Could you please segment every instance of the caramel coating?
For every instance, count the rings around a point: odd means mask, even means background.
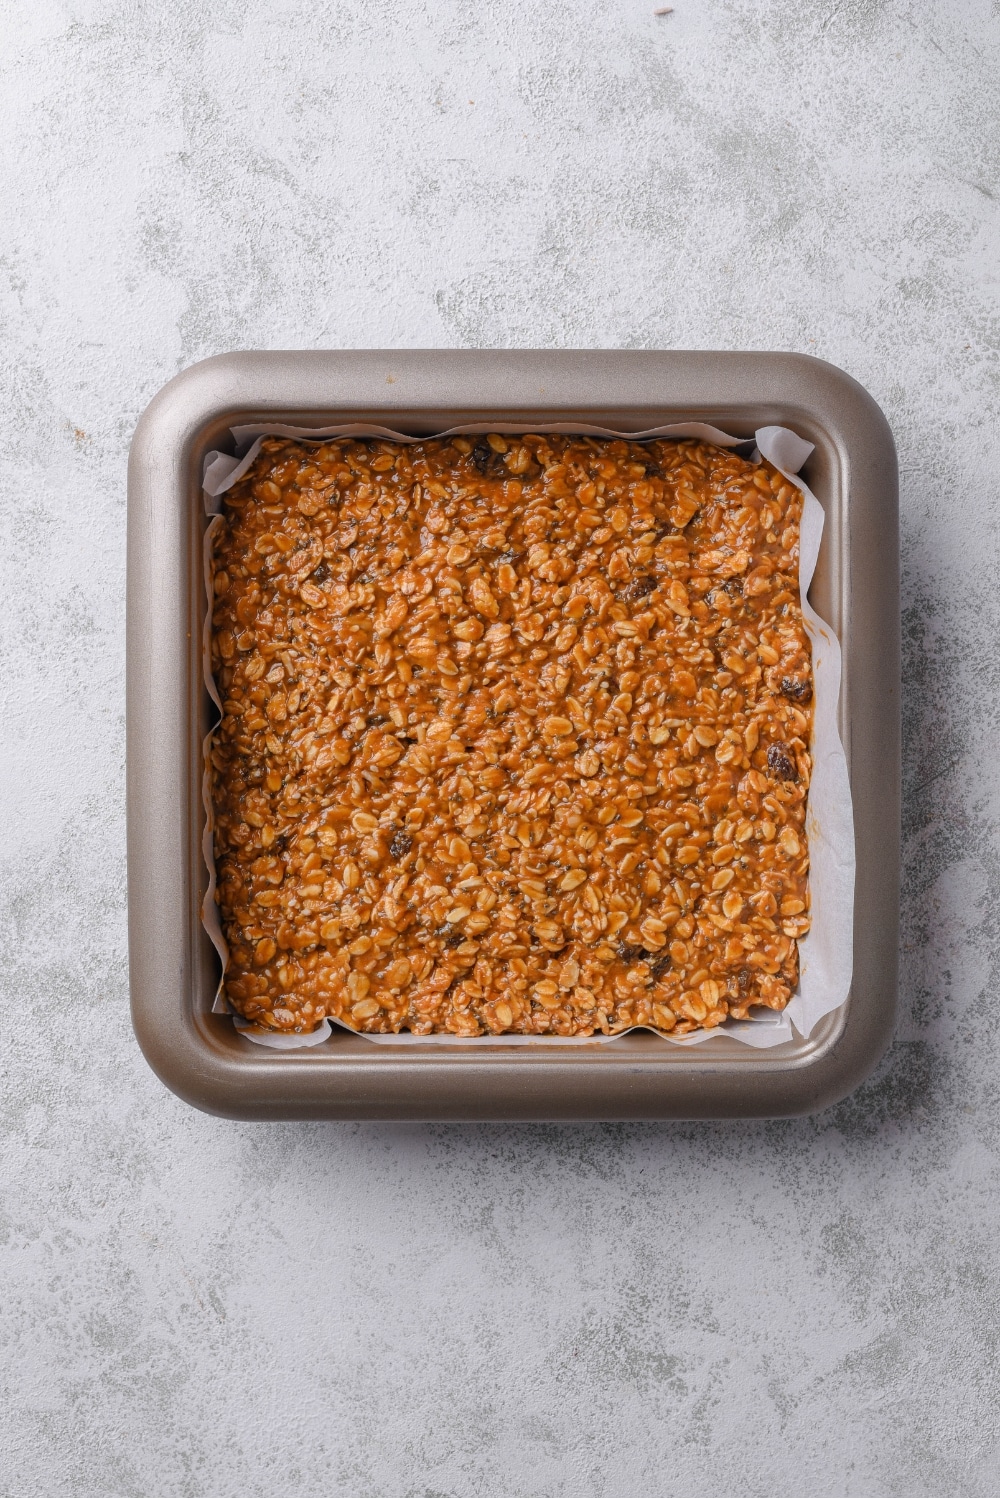
[[[646,1024],[677,1035],[787,1003],[798,974],[797,939],[809,928],[805,812],[810,766],[812,671],[796,584],[802,493],[769,466],[703,443],[493,435],[403,444],[347,439],[315,444],[269,438],[248,474],[229,490],[214,553],[213,668],[225,708],[210,754],[220,914],[231,952],[224,987],[235,1010],[273,1030],[310,1031],[328,1014],[362,1031],[587,1035]]]

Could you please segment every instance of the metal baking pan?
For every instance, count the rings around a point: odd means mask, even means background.
[[[853,379],[823,361],[795,354],[710,352],[341,351],[236,353],[202,361],[171,381],[144,411],[131,446],[128,487],[127,724],[128,884],[131,1004],[134,1028],[145,1057],[164,1082],[187,1102],[212,1113],[245,1119],[584,1120],[791,1116],[814,1112],[851,1092],[876,1064],[891,1036],[896,1001],[900,814],[900,682],[897,469],[892,437],[879,407]],[[844,666],[840,714],[854,801],[857,849],[853,984],[847,1004],[824,1020],[810,1038],[759,1051],[717,1037],[701,1048],[676,1048],[643,1031],[591,1048],[376,1046],[338,1029],[328,1043],[296,1052],[261,1048],[239,1036],[228,1016],[212,1013],[219,962],[199,919],[207,875],[202,860],[202,741],[211,721],[201,675],[203,458],[211,449],[232,450],[232,424],[279,421],[313,426],[365,420],[420,435],[471,422],[581,422],[633,431],[700,419],[742,436],[767,423],[790,426],[816,446],[802,474],[825,508],[828,523],[810,598],[840,636]]]

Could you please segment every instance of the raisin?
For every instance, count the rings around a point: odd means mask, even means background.
[[[723,586],[726,593],[732,598],[742,597],[743,593],[743,580],[739,577],[733,577],[726,582]]]
[[[671,959],[669,953],[661,953],[651,962],[650,969],[651,976],[655,981],[660,979],[671,967]]]
[[[786,678],[781,679],[780,691],[781,695],[797,703],[806,703],[811,700],[813,693],[812,685],[809,679]]]
[[[331,571],[327,562],[324,560],[313,570],[312,579],[318,584],[327,581],[331,575]]]
[[[779,742],[775,742],[767,750],[767,763],[768,769],[779,781],[798,781],[797,768],[786,746]]]
[[[623,591],[622,598],[628,601],[636,601],[652,593],[658,587],[658,579],[651,575],[641,575],[630,582]]]
[[[478,440],[472,449],[471,461],[478,472],[484,476],[488,473],[493,456],[493,452],[488,443],[483,440]]]
[[[738,972],[736,976],[737,981],[741,994],[745,994],[750,990],[754,975],[753,970],[748,967],[743,967]]]
[[[394,836],[389,847],[390,853],[394,859],[398,860],[403,858],[411,850],[413,839],[401,829]]]
[[[646,952],[642,947],[619,940],[616,944],[617,951],[622,961],[627,964],[632,964],[646,957]]]
[[[368,716],[366,721],[369,727],[375,727],[388,722],[388,716],[380,713],[373,713]]]

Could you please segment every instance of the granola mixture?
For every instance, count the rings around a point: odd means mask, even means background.
[[[809,927],[805,818],[813,681],[797,586],[801,493],[770,467],[703,443],[494,435],[418,442],[266,440],[252,470],[229,491],[214,553],[213,667],[225,707],[211,754],[219,905],[230,951],[225,990],[236,1011],[270,1029],[307,1032],[329,1014],[362,1031],[588,1035],[647,1024],[676,1035],[786,1004],[797,979],[797,940]]]

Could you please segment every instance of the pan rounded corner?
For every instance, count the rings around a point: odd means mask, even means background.
[[[893,986],[891,1003],[885,1001],[852,1010],[848,1001],[844,1026],[821,1053],[811,1059],[808,1065],[785,1076],[780,1086],[785,1096],[783,1113],[790,1117],[812,1117],[840,1103],[862,1086],[879,1065],[891,1045],[895,1032],[898,997]]]
[[[807,393],[810,406],[817,402],[828,419],[832,416],[844,439],[848,434],[855,443],[863,433],[866,442],[881,450],[882,460],[895,469],[898,462],[895,442],[889,422],[881,406],[871,392],[854,375],[818,355],[798,352],[775,356],[792,377],[791,384],[802,395]]]
[[[159,1080],[180,1100],[204,1113],[217,1117],[252,1120],[261,1117],[256,1089],[246,1076],[237,1051],[250,1045],[239,1038],[230,1025],[228,1037],[222,1032],[228,1017],[211,1015],[167,1018],[156,1015],[156,1002],[134,993],[131,1006],[132,1026],[136,1041],[146,1063]]]

